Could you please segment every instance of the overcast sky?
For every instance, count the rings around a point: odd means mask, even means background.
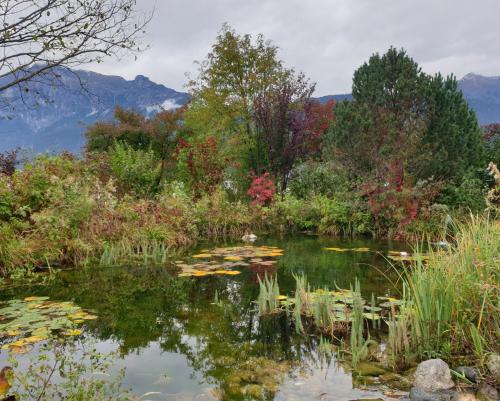
[[[500,76],[500,0],[137,0],[141,9],[156,8],[155,15],[148,28],[147,42],[152,46],[135,61],[108,59],[104,64],[89,67],[98,72],[119,75],[131,80],[138,74],[146,75],[154,81],[181,91],[186,81],[185,72],[196,71],[192,61],[204,59],[223,23],[227,22],[240,33],[263,34],[280,47],[280,56],[287,65],[305,73],[317,84],[316,95],[350,92],[353,71],[375,52],[384,52],[391,46],[404,47],[426,72],[454,73],[460,78],[469,72],[492,76]]]

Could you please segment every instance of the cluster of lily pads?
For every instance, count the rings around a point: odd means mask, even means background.
[[[330,309],[333,314],[334,319],[339,322],[352,322],[354,298],[354,290],[340,289],[332,291],[321,289],[316,290],[304,293],[301,303],[305,303],[313,315],[319,306],[324,306]],[[369,306],[365,300],[361,298],[360,301],[363,306],[363,318],[370,320],[379,320],[384,316],[403,305],[404,301],[393,297],[385,296],[377,296],[378,306],[374,299]],[[277,297],[283,309],[289,309],[295,307],[296,302],[296,298],[279,295]]]
[[[3,344],[1,349],[7,349],[17,353],[24,353],[30,350],[33,344],[47,340],[51,335],[74,336],[82,335],[82,330],[76,327],[88,320],[96,319],[98,317],[85,311],[71,302],[58,302],[52,301],[47,297],[28,297],[23,300],[11,300],[5,303],[5,306],[0,309],[0,340]]]
[[[405,251],[391,251],[393,250],[387,252],[387,257],[392,260],[399,262],[407,262],[426,261],[429,259],[429,255],[425,254],[411,254]],[[323,249],[327,251],[338,252],[380,252],[366,247],[352,248],[327,247]]]
[[[234,269],[240,267],[247,267],[253,265],[268,266],[272,266],[276,264],[275,258],[283,256],[283,250],[273,246],[257,246],[247,245],[245,246],[205,249],[200,251],[201,253],[190,256],[191,261],[180,260],[175,262],[176,266],[180,269],[179,277],[200,277],[212,275],[238,275],[242,271]]]

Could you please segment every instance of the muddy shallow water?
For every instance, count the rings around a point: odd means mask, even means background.
[[[318,400],[392,399],[397,396],[392,390],[352,376],[346,364],[318,350],[320,340],[317,335],[298,336],[284,316],[263,320],[258,317],[254,301],[259,294],[258,275],[264,273],[261,266],[240,267],[241,274],[233,276],[222,275],[177,278],[171,269],[163,267],[132,267],[83,269],[61,272],[55,282],[48,286],[0,289],[0,300],[22,299],[28,296],[47,296],[56,301],[71,301],[99,317],[84,324],[81,341],[95,342],[99,351],[119,351],[113,369],[126,368],[124,386],[138,395],[150,393],[145,400]],[[396,293],[390,278],[395,278],[382,252],[389,250],[407,250],[405,244],[363,240],[340,240],[319,238],[312,236],[293,236],[282,238],[262,238],[255,244],[280,247],[284,252],[275,265],[268,267],[267,273],[277,275],[281,294],[292,294],[295,284],[293,274],[305,274],[313,287],[348,288],[358,277],[363,295],[392,295]],[[324,247],[371,248],[372,252],[327,252]],[[0,367],[6,363],[7,351],[0,352]],[[194,253],[213,244],[202,244]],[[19,359],[27,359],[29,354],[24,354]],[[233,245],[218,243],[218,247]],[[30,352],[36,353],[37,347]]]

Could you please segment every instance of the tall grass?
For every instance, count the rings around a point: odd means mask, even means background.
[[[258,277],[259,283],[259,295],[257,301],[259,313],[260,316],[275,312],[279,310],[279,288],[276,276],[269,278],[266,273],[263,281]]]
[[[352,320],[350,338],[350,350],[352,359],[351,359],[353,368],[356,369],[358,363],[368,359],[369,355],[369,346],[376,343],[372,340],[371,341],[369,334],[366,340],[364,337],[363,301],[361,295],[360,284],[358,279],[356,279],[354,289],[352,289],[353,300],[352,309]]]
[[[137,244],[126,241],[120,241],[120,242],[108,245],[105,246],[99,261],[99,265],[108,267],[131,263],[139,263],[143,265],[153,264],[154,265],[159,265],[167,263],[169,254],[169,249],[165,244],[158,241],[150,241]]]
[[[485,217],[472,217],[467,224],[459,225],[453,246],[445,252],[432,252],[426,265],[420,259],[414,267],[408,268],[402,276],[405,290],[406,305],[401,311],[398,321],[389,324],[389,339],[394,359],[400,359],[412,352],[418,357],[438,356],[448,358],[467,356],[481,363],[486,352],[499,352],[500,337],[500,221],[493,221]]]

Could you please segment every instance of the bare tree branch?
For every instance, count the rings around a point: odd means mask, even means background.
[[[87,63],[100,62],[107,56],[113,55],[119,57],[125,54],[136,54],[143,49],[138,41],[144,32],[144,28],[152,18],[152,12],[138,12],[137,7],[137,0],[0,0],[0,96],[9,89],[18,87],[21,94],[29,90],[27,83],[38,77],[47,77],[55,67],[70,68]]]

